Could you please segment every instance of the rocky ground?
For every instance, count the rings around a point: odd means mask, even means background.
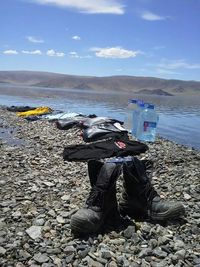
[[[29,122],[22,118],[18,118],[15,113],[9,112],[1,107],[0,112],[0,164],[1,168],[0,177],[0,267],[22,267],[26,266],[35,267],[39,266],[46,267],[82,266],[99,267],[105,266],[110,267],[122,266],[126,267],[133,266],[150,266],[155,267],[174,266],[178,267],[185,266],[200,266],[200,174],[199,170],[200,162],[200,152],[160,138],[154,143],[149,145],[149,151],[141,156],[154,161],[153,183],[160,195],[165,198],[182,201],[186,209],[186,216],[178,221],[168,222],[164,225],[148,222],[136,222],[130,220],[120,228],[109,228],[102,232],[88,237],[80,238],[73,236],[70,230],[70,217],[77,209],[83,205],[90,189],[87,173],[87,164],[83,162],[64,162],[62,156],[63,148],[70,144],[82,143],[79,134],[79,130],[75,128],[67,131],[62,131],[56,128],[54,124],[47,121],[41,121]],[[117,184],[119,197],[121,186],[121,176]]]

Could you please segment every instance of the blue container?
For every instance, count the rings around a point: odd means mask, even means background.
[[[136,138],[139,140],[143,141],[154,142],[156,137],[156,133],[158,120],[159,118],[157,113],[156,112],[154,105],[153,105],[146,103],[144,108],[142,109],[138,118],[138,125],[136,134]]]

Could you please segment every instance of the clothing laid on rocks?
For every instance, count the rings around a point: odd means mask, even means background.
[[[128,139],[127,133],[128,134],[127,130],[121,126],[121,124],[117,122],[113,123],[114,122],[105,122],[98,125],[94,125],[89,127],[89,128],[84,129],[83,132],[82,136],[84,141],[87,142],[91,142],[103,139],[106,139],[110,137],[115,137],[119,138],[126,135]]]
[[[53,110],[53,111],[47,114],[32,115],[25,117],[26,120],[31,121],[42,120],[40,119],[44,120],[53,121],[51,122],[60,120],[61,121],[72,119],[78,115],[75,115],[79,113],[66,113],[62,111],[58,110]]]
[[[106,117],[99,117],[93,114],[88,116],[84,115],[78,115],[73,118],[63,119],[61,120],[59,119],[56,124],[57,124],[57,128],[64,130],[67,130],[75,126],[80,127],[78,128],[84,129],[83,136],[84,141],[89,142],[90,137],[86,137],[90,134],[91,131],[95,136],[96,132],[95,129],[99,129],[101,128],[109,130],[107,131],[117,130],[117,126],[114,126],[115,124],[122,125],[124,123],[120,121]],[[118,133],[119,131],[119,125],[118,127]],[[127,131],[124,129],[123,127],[123,131]],[[113,130],[111,128],[113,125]],[[121,130],[122,130],[122,126],[121,125]]]
[[[91,159],[100,159],[112,157],[120,157],[132,155],[138,155],[147,151],[149,147],[145,144],[135,141],[129,140],[125,138],[123,139],[110,139],[89,144],[73,145],[64,148],[63,155],[64,160],[71,161],[85,161]]]
[[[66,130],[70,129],[75,126],[81,128],[82,128],[82,125],[84,121],[88,119],[88,117],[81,115],[83,116],[77,116],[73,118],[64,119],[56,121],[56,125],[58,129],[62,130]]]
[[[8,109],[6,110],[13,112],[25,112],[31,110],[35,110],[36,108],[37,107],[23,106],[11,106],[6,108]]]
[[[51,113],[53,110],[51,108],[47,107],[40,107],[36,108],[37,109],[21,112],[17,112],[17,115],[20,117],[24,117],[38,115]]]
[[[60,112],[56,114],[51,114],[45,115],[44,114],[42,118],[44,119],[51,120],[60,120],[71,119],[81,115],[81,114],[73,112],[61,112],[60,110]]]
[[[98,117],[100,116],[93,118],[89,118],[85,121],[84,121],[82,125],[84,127],[82,128],[87,128],[98,125],[111,124],[118,123],[122,125],[123,125],[123,122],[118,120],[106,117]]]

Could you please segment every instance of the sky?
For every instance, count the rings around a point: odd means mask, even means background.
[[[43,71],[86,76],[109,76],[122,75],[155,77],[169,79],[192,80],[200,81],[200,0],[81,0],[0,0],[0,70],[20,70]]]

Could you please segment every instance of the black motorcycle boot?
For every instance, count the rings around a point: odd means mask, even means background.
[[[118,213],[118,208],[116,196],[116,181],[119,175],[122,168],[114,163],[104,163],[97,161],[90,161],[88,164],[88,172],[92,188],[89,195],[85,207],[78,210],[71,218],[71,229],[73,233],[78,234],[84,234],[95,233],[100,230],[102,226],[110,216],[115,216],[120,213]]]
[[[119,211],[123,216],[128,215],[136,219],[150,219],[156,221],[164,221],[177,218],[184,214],[185,212],[184,206],[180,203],[176,202],[166,201],[161,198],[153,187],[147,173],[145,161],[141,161],[135,157],[133,157],[132,162],[124,162],[123,169],[124,187],[121,199],[119,205]]]

